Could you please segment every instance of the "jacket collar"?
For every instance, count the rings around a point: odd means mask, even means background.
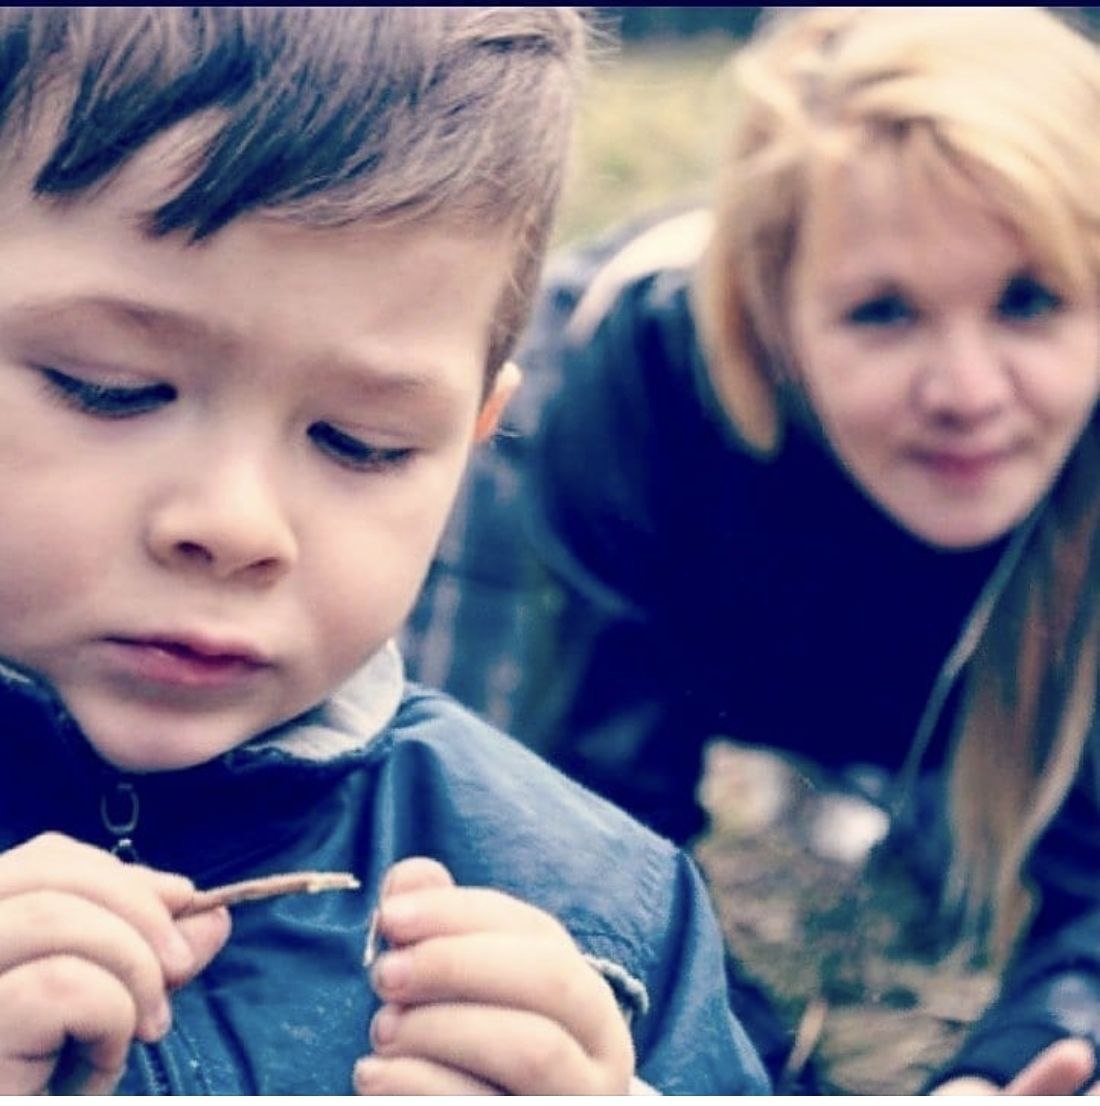
[[[184,770],[141,775],[122,772],[101,760],[49,684],[34,674],[0,661],[0,713],[6,732],[8,770],[0,778],[0,849],[46,831],[58,831],[109,849],[129,841],[117,854],[161,868],[183,872],[200,882],[264,870],[264,859],[303,834],[324,834],[327,823],[339,815],[339,804],[327,801],[348,773],[383,758],[392,738],[387,733],[403,698],[404,671],[397,647],[389,642],[327,701],[303,715],[210,762]]]

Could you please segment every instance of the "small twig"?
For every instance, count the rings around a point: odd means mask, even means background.
[[[778,1082],[780,1088],[790,1084],[799,1076],[810,1059],[819,1041],[825,1022],[828,1011],[828,1003],[822,998],[815,998],[807,1006],[799,1023],[794,1043]]]
[[[313,893],[335,890],[351,890],[360,887],[358,879],[349,873],[311,872],[299,872],[274,875],[220,886],[204,891],[196,891],[192,899],[174,915],[178,918],[194,915],[222,906],[232,906],[242,902],[292,894]]]
[[[379,910],[377,907],[371,912],[362,963],[365,968],[370,969],[373,965],[379,953],[380,940],[378,931],[379,921]]]

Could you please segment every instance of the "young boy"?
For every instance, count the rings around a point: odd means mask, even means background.
[[[504,362],[526,311],[559,185],[584,28],[570,8],[41,8],[0,10],[0,705],[6,754],[0,805],[0,1091],[243,1094],[624,1092],[643,1083],[663,1093],[763,1092],[763,1072],[725,1003],[719,933],[691,861],[438,695],[406,685],[390,639],[412,604],[474,440],[488,436],[514,381]],[[194,888],[286,870],[351,871],[359,888],[241,905],[189,913]],[[363,968],[367,928],[378,904],[376,958]]]

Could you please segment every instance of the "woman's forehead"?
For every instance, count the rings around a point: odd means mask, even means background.
[[[895,243],[943,236],[973,239],[976,229],[1004,241],[1005,246],[1020,254],[1034,253],[1032,240],[1022,227],[1023,213],[994,188],[983,187],[976,173],[942,156],[935,160],[908,156],[898,146],[870,145],[844,160],[826,160],[812,173],[799,233],[800,258],[833,267],[861,251],[873,254]]]

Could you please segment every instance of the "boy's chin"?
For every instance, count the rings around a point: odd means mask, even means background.
[[[103,719],[83,719],[78,716],[77,720],[87,741],[100,759],[121,772],[139,774],[185,770],[216,759],[249,739],[249,733],[206,719],[191,719],[181,722],[138,727],[121,721],[114,724]]]

